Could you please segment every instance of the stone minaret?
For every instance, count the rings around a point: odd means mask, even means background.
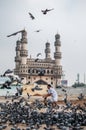
[[[19,72],[19,68],[21,59],[20,56],[21,45],[21,41],[18,40],[16,43],[16,51],[15,64],[16,62],[15,66],[16,70],[16,74],[20,73]]]
[[[15,74],[19,75],[19,77],[23,78],[23,80],[24,78],[23,83],[26,83],[28,73],[28,69],[27,60],[28,56],[27,43],[27,32],[24,30],[20,31],[17,33],[21,33],[21,40],[18,40],[16,43],[16,55],[15,59],[16,65],[14,71]]]
[[[20,53],[21,59],[21,64],[26,65],[27,61],[28,54],[27,45],[27,33],[24,29],[22,32],[21,45],[21,49]]]
[[[51,59],[50,54],[50,43],[47,42],[45,45],[46,45],[45,52],[45,58],[46,60],[50,60]]]
[[[60,65],[61,57],[60,46],[61,48],[60,36],[61,35],[57,34],[55,36],[55,44],[54,42],[55,50],[54,56],[55,60],[55,64],[56,66]]]
[[[55,44],[54,42],[55,50],[54,54],[55,62],[54,70],[56,81],[56,85],[55,86],[59,85],[61,81],[62,71],[61,61],[61,57],[60,46],[61,48],[60,36],[61,35],[57,34],[55,36]]]
[[[19,72],[19,76],[24,79],[23,82],[24,83],[26,83],[27,80],[28,70],[27,60],[28,56],[27,43],[27,32],[24,30],[21,31],[22,36],[21,41],[21,45],[20,56],[21,60],[20,65],[19,69],[20,67]]]

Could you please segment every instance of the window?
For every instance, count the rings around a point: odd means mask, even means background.
[[[51,74],[53,74],[53,70],[51,70]]]
[[[48,75],[49,74],[49,70],[47,70]]]
[[[53,82],[50,83],[53,85]]]
[[[30,77],[27,78],[30,79]]]

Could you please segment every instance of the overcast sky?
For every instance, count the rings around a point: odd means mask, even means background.
[[[55,50],[54,46],[55,38],[55,34],[58,32],[60,34],[61,38],[60,37],[61,43],[61,47],[62,57],[61,62],[65,76],[64,78],[68,80],[68,84],[70,85],[74,83],[76,81],[78,72],[80,75],[80,82],[85,82],[86,66],[86,15],[86,0],[0,0],[0,74],[2,74],[8,69],[13,69],[15,68],[15,64],[14,60],[16,53],[15,54],[16,41],[21,38],[21,35],[19,34],[16,35],[8,38],[7,35],[14,33],[25,28],[28,34],[27,36],[28,40],[28,57],[31,55],[34,59],[36,56],[38,52],[42,53],[41,59],[45,57],[44,49],[45,51],[45,44],[47,41],[50,42],[51,46],[50,45],[51,51],[51,56],[53,59],[53,54]],[[49,12],[45,15],[42,14],[41,10],[47,9],[45,8],[49,9],[53,8],[55,9]],[[31,20],[29,16],[28,12],[30,12],[35,16],[35,20]],[[42,30],[38,33],[34,31],[40,29]]]

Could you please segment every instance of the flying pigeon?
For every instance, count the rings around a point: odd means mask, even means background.
[[[52,9],[48,9],[42,10],[41,11],[45,16],[47,13],[48,12],[55,9],[53,9],[52,7]]]
[[[20,30],[22,31],[18,31],[10,35],[7,35],[7,37],[14,36],[18,34],[19,33],[23,32],[25,30]]]
[[[39,54],[38,52],[37,57],[42,54],[40,52]]]
[[[17,35],[18,32],[12,34],[11,35],[7,35],[7,37],[8,37],[12,36]]]
[[[42,30],[37,30],[34,32],[40,32]]]
[[[29,11],[29,14],[32,20],[36,19],[35,18]]]

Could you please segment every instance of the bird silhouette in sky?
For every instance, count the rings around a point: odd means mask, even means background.
[[[42,54],[40,52],[39,54],[38,52],[37,57]]]
[[[7,37],[9,37],[17,35],[19,33],[23,32],[25,30],[20,30],[22,31],[18,31],[10,35],[7,35]]]
[[[33,14],[29,12],[28,14],[29,14],[31,19],[34,20],[36,18],[32,15]]]
[[[18,32],[12,34],[11,35],[7,35],[7,37],[13,36],[17,35]]]
[[[42,30],[38,29],[40,30],[36,30],[35,32],[40,32]]]
[[[55,9],[53,9],[52,7],[52,9],[48,9],[42,10],[41,11],[45,16],[47,13],[48,12]]]

